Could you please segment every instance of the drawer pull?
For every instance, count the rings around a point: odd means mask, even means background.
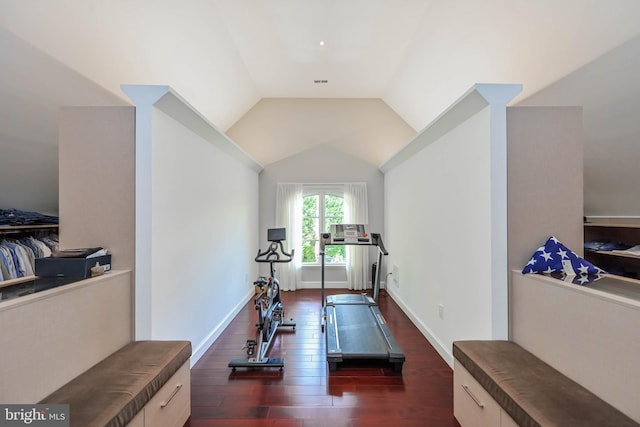
[[[165,408],[171,401],[180,390],[182,388],[182,384],[178,384],[172,393],[166,401],[161,404],[161,409]]]
[[[474,395],[470,389],[466,384],[462,384],[462,387],[465,391],[471,398],[480,408],[484,408],[484,404]]]

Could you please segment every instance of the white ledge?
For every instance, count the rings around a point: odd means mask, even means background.
[[[259,173],[264,167],[256,161],[245,151],[209,121],[169,86],[161,85],[121,85],[121,89],[133,102],[136,107],[148,108],[154,107],[162,111],[192,131],[218,148],[254,171]]]
[[[380,170],[385,173],[402,163],[445,134],[475,114],[488,106],[499,106],[504,107],[523,89],[521,84],[480,84],[475,85],[464,94],[447,109],[408,142],[401,150],[380,166]]]

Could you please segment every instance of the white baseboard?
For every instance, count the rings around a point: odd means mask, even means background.
[[[243,309],[247,302],[254,294],[254,289],[250,288],[247,293],[233,308],[217,326],[198,344],[192,352],[192,355],[190,361],[190,366],[193,367],[202,356],[229,325],[238,313]]]
[[[393,287],[387,290],[387,292],[425,337],[436,350],[449,366],[453,369],[453,356],[450,349],[439,340],[432,332],[429,327],[424,324],[413,311],[409,309],[405,302],[396,294],[393,291]]]

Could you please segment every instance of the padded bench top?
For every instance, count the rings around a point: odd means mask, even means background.
[[[137,341],[128,344],[75,378],[45,398],[40,403],[53,403],[70,404],[70,425],[87,427],[100,426],[123,426],[130,422],[160,388],[166,383],[191,356],[191,343],[187,341]]]
[[[486,390],[511,417],[521,426],[598,426],[639,426],[634,421],[577,383],[573,381],[512,341],[458,341],[453,343],[453,356]]]

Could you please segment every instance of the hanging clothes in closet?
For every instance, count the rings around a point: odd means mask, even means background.
[[[8,280],[33,275],[35,270],[35,259],[38,258],[51,256],[52,252],[58,250],[59,246],[59,240],[57,235],[53,234],[50,234],[39,237],[31,236],[20,238],[5,238],[0,241],[0,280]]]

